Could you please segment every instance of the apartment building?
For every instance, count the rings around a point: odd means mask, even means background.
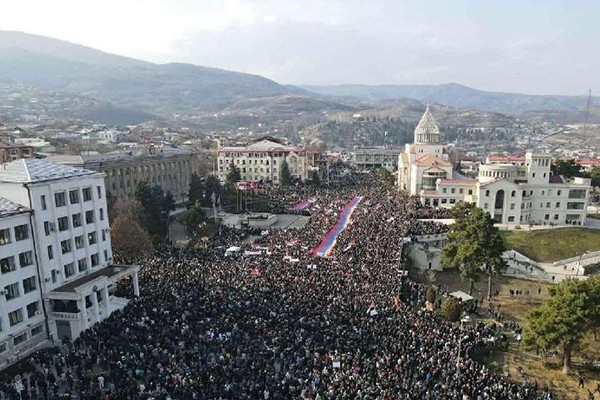
[[[0,194],[10,201],[31,210],[30,233],[33,239],[35,257],[38,263],[39,285],[47,314],[49,333],[52,340],[68,338],[73,339],[90,326],[108,317],[112,311],[122,308],[127,304],[127,299],[116,298],[113,293],[119,280],[131,277],[134,295],[139,295],[137,266],[114,265],[113,261],[103,173],[59,164],[37,159],[20,159],[0,166]]]
[[[38,266],[31,223],[32,211],[28,208],[0,197],[0,369],[26,356],[45,344],[48,340],[45,317],[42,308],[41,282],[38,273]]]

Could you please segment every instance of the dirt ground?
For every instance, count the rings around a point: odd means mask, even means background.
[[[594,392],[600,381],[600,369],[584,365],[588,362],[600,362],[600,341],[595,341],[591,334],[585,341],[584,345],[574,354],[572,371],[568,376],[562,375],[562,365],[560,357],[555,357],[545,360],[535,354],[524,350],[516,343],[511,344],[507,351],[498,351],[490,355],[483,355],[480,361],[485,363],[497,372],[508,376],[513,380],[518,381],[537,382],[539,388],[549,387],[552,391],[555,399],[588,399],[588,389]],[[494,277],[492,292],[499,291],[499,295],[493,298],[493,303],[500,306],[500,311],[506,318],[517,321],[523,326],[527,324],[526,314],[545,299],[548,295],[548,288],[550,284],[508,277]],[[438,272],[435,277],[435,285],[447,285],[450,291],[461,290],[468,293],[469,287],[469,281],[461,281],[457,274],[448,272]],[[487,280],[483,279],[475,284],[473,296],[478,299],[487,295]],[[584,388],[578,388],[578,375],[584,376],[585,384]],[[510,295],[510,289],[522,291],[522,296]],[[421,276],[413,277],[422,282],[426,281],[425,277]],[[600,393],[595,393],[595,398],[600,400]],[[486,300],[484,307],[488,308]]]

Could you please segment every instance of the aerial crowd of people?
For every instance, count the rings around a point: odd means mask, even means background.
[[[125,261],[140,264],[141,297],[131,299],[128,306],[82,333],[79,338],[54,352],[38,352],[18,366],[25,388],[18,397],[8,375],[0,388],[5,399],[57,399],[65,394],[82,399],[182,400],[187,399],[365,399],[476,400],[549,399],[551,395],[530,385],[513,382],[492,372],[472,358],[493,345],[494,330],[479,324],[467,327],[448,323],[424,307],[426,288],[406,278],[400,261],[405,237],[446,232],[447,226],[419,218],[432,214],[418,205],[416,200],[392,189],[376,173],[351,177],[342,185],[325,188],[300,187],[270,192],[273,202],[291,206],[308,197],[314,199],[307,208],[310,221],[301,229],[271,230],[251,243],[241,245],[254,255],[224,256],[224,240],[217,240],[200,249],[163,248],[146,257]],[[337,219],[344,205],[357,194],[363,197],[345,230],[338,236],[331,258],[315,257],[310,253]],[[229,242],[238,238],[229,232]]]

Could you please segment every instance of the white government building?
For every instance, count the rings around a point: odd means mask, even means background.
[[[567,224],[584,225],[586,221],[586,211],[588,203],[591,180],[586,178],[575,178],[568,180],[561,176],[553,176],[551,172],[552,156],[545,153],[537,154],[529,152],[524,156],[512,157],[503,157],[491,156],[479,168],[477,179],[469,179],[455,172],[443,145],[440,130],[428,106],[414,132],[414,143],[405,145],[405,150],[399,155],[398,172],[398,185],[400,190],[407,190],[412,195],[419,196],[422,202],[433,206],[450,207],[459,202],[475,203],[479,207],[489,212],[496,222],[504,224],[528,224],[563,225]]]
[[[242,181],[257,182],[267,182],[279,184],[282,164],[284,160],[287,162],[290,173],[292,177],[301,181],[305,181],[311,178],[309,174],[314,166],[314,157],[317,152],[289,144],[284,140],[267,136],[252,141],[245,146],[232,146],[220,148],[218,153],[217,166],[217,175],[221,181],[225,182],[232,162],[240,170]]]
[[[117,281],[131,276],[134,295],[139,295],[138,266],[113,265],[113,260],[103,173],[35,159],[22,159],[0,165],[0,263],[1,267],[0,298],[0,368],[31,352],[44,341],[54,343],[65,338],[73,339],[90,326],[108,317],[112,311],[123,308],[129,300],[113,296]]]

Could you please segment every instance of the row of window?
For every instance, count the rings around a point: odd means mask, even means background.
[[[58,231],[61,232],[65,231],[69,229],[69,220],[67,216],[57,218],[57,223]],[[82,220],[81,213],[77,213],[72,215],[71,216],[71,224],[73,228],[82,227]],[[85,220],[86,224],[90,224],[95,222],[94,210],[89,210],[85,212]],[[51,232],[55,230],[54,224],[49,221],[44,221],[44,231],[46,236],[49,236]],[[104,219],[104,212],[102,208],[99,209],[99,217],[102,222]]]
[[[75,245],[75,249],[79,249],[84,247],[84,235],[79,235],[74,237],[73,242],[70,238],[60,241],[61,250],[61,254],[65,254],[70,253],[73,249],[72,241]],[[96,231],[87,233],[87,240],[89,245],[93,245],[97,243],[97,235]],[[53,246],[49,244],[48,248],[48,258],[53,260]],[[106,241],[106,231],[102,231],[102,242]]]
[[[19,282],[15,282],[4,287],[4,294],[7,301],[13,300],[14,299],[20,297],[21,293]],[[23,294],[27,294],[33,291],[37,290],[37,284],[35,275],[27,278],[22,281]]]
[[[163,171],[168,169],[172,169],[182,171],[191,170],[191,165],[189,161],[179,161],[177,162],[163,163],[150,165],[146,165],[134,167],[130,167],[118,169],[113,169],[106,172],[108,176],[120,176],[134,174],[136,173],[136,168],[138,174],[152,173],[156,173],[156,171]]]
[[[456,188],[450,188],[450,193],[452,194],[456,194]],[[464,189],[462,188],[458,188],[458,193],[460,194],[464,194]],[[442,188],[442,192],[443,194],[447,194],[448,192],[447,188],[443,187],[445,188]],[[473,194],[473,190],[472,189],[468,189],[468,194],[471,195]]]
[[[66,198],[67,194],[66,191],[54,192],[54,197],[55,207],[61,207],[66,206],[67,202]],[[80,192],[79,188],[75,189],[72,189],[68,191],[69,202],[71,205],[80,203]],[[86,187],[81,189],[81,197],[83,200],[83,202],[92,201],[92,187]],[[47,208],[46,196],[41,194],[41,202],[42,210],[46,210]],[[97,192],[97,196],[99,199],[102,198],[102,189],[99,184],[96,188]]]
[[[265,165],[269,165],[269,159],[261,159],[259,160],[255,159],[254,161],[254,165],[259,165],[257,164]],[[235,162],[238,165],[246,165],[246,159],[236,159]],[[226,164],[230,164],[230,162],[221,158],[220,160],[219,158],[219,164],[221,165]],[[273,165],[277,165],[277,160],[273,158],[272,163]],[[248,160],[248,165],[252,165],[252,160]],[[295,162],[295,159],[292,160]]]
[[[24,240],[29,238],[29,226],[26,224],[22,225],[18,225],[13,228],[14,232],[14,237],[16,241]],[[0,245],[8,244],[12,242],[11,230],[9,227],[4,229],[0,230]]]
[[[72,276],[76,273],[75,264],[74,262],[63,265],[63,272],[66,279]],[[87,258],[82,258],[77,261],[77,269],[79,272],[83,272],[87,270],[88,266],[88,262]],[[96,253],[91,255],[89,261],[92,268],[97,267],[100,263],[100,257],[98,253]],[[57,283],[58,278],[56,277],[62,272],[53,268],[51,271],[51,279],[52,283]],[[108,250],[105,249],[103,253],[105,262],[109,262],[109,255]]]
[[[524,197],[531,196],[535,193],[531,189],[528,194],[526,189],[522,191],[522,196]],[[580,198],[585,198],[585,196],[586,190],[575,190],[575,192],[579,192],[583,192],[583,197]],[[554,190],[550,189],[547,192],[548,197],[553,195],[553,191]],[[491,195],[491,191],[486,189],[485,196],[488,197]],[[516,197],[516,190],[512,190],[514,191],[511,191],[511,197]],[[556,196],[561,196],[562,194],[562,190],[557,190]],[[542,190],[541,192],[541,196],[546,196],[546,190]],[[571,192],[574,192],[572,189],[569,193],[569,198],[573,198]],[[578,198],[580,197],[575,197]]]
[[[4,274],[15,271],[16,267],[14,256],[8,256],[0,259],[0,273]],[[18,256],[20,267],[23,268],[29,266],[33,264],[33,255],[32,251],[21,252]]]
[[[72,276],[76,273],[75,263],[71,262],[72,263],[65,264],[63,267],[65,278],[68,278]],[[88,258],[82,258],[77,261],[77,271],[81,273],[81,272],[85,272],[88,268]],[[100,264],[100,258],[98,253],[95,253],[90,256],[90,262],[92,269]]]
[[[16,325],[24,321],[24,316],[23,307],[13,311],[8,314],[9,323],[11,327]],[[36,316],[40,310],[39,307],[39,301],[34,301],[25,307],[27,318],[32,318]],[[3,328],[0,323],[0,332]],[[32,329],[32,336],[36,336],[34,334]],[[0,352],[2,352],[1,348]]]
[[[28,336],[27,337],[27,332],[23,332],[12,339],[13,341],[13,345],[16,346],[26,341]],[[31,329],[31,338],[35,338],[34,337],[43,333],[44,329],[43,324],[41,324]],[[7,349],[6,342],[0,344],[0,354],[6,351]]]
[[[271,153],[269,152],[232,152],[227,152],[223,154],[227,158],[234,157],[263,158],[267,157],[271,157]],[[285,155],[282,153],[276,153],[273,157],[282,157]]]
[[[132,180],[126,179],[124,180],[122,176],[119,180],[119,186],[121,189],[128,188],[137,186],[138,182],[142,182],[146,181],[153,186],[159,183],[164,180],[168,187],[167,180],[172,180],[171,186],[176,190],[180,187],[185,187],[187,184],[187,178],[183,177],[180,184],[178,186],[178,176],[169,174],[160,174],[148,180],[144,179],[133,178]],[[112,180],[112,190],[115,191],[117,187],[115,180]]]

